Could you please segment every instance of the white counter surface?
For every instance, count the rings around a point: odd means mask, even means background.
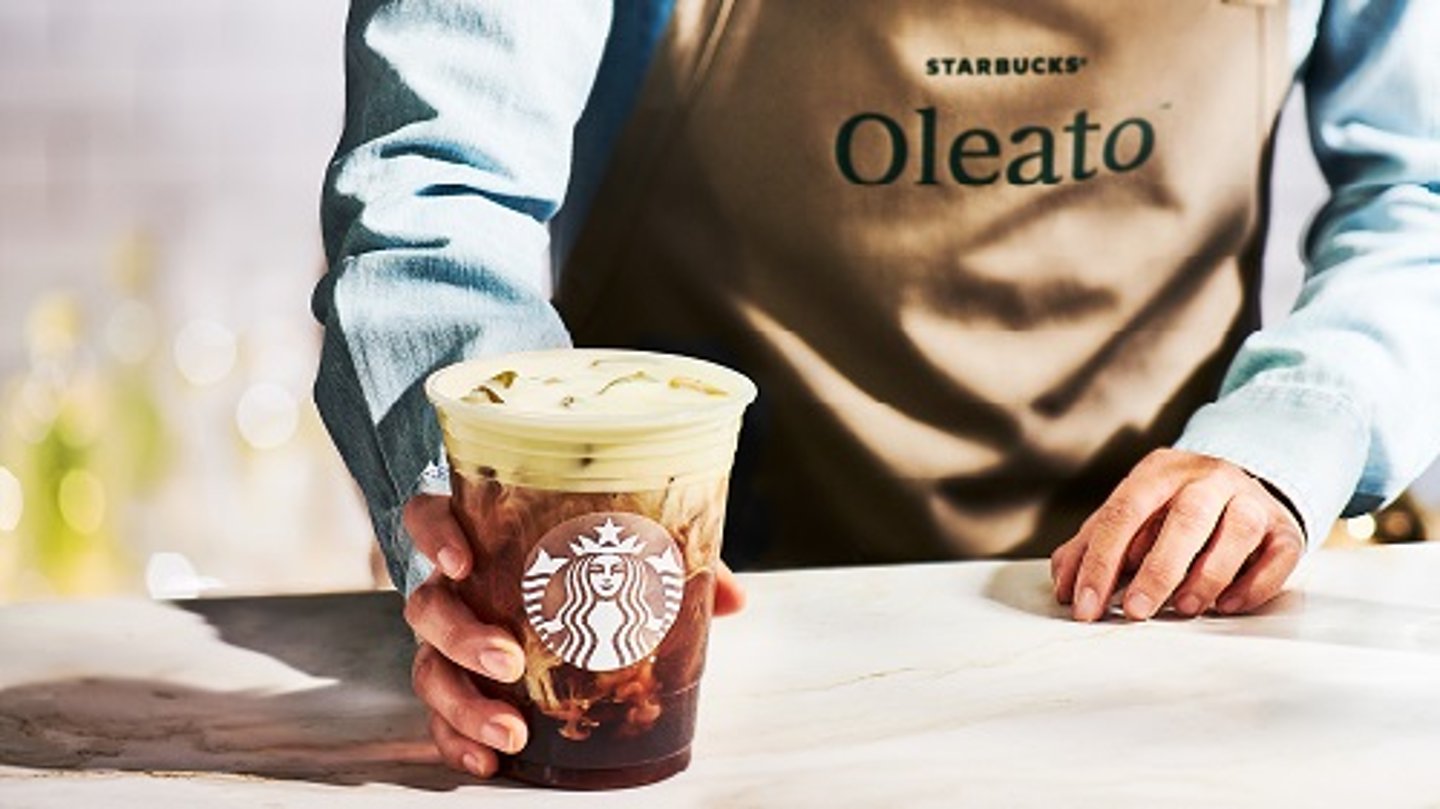
[[[745,576],[752,601],[745,614],[716,623],[702,700],[700,733],[691,770],[652,787],[604,794],[546,792],[505,783],[479,784],[436,765],[408,679],[409,638],[394,594],[205,600],[169,604],[132,600],[23,604],[0,608],[0,807],[252,807],[271,806],[447,807],[612,806],[717,807],[1108,806],[1422,806],[1440,802],[1440,545],[1321,552],[1307,560],[1289,592],[1264,614],[1242,618],[1075,625],[1050,600],[1046,562],[960,563]]]

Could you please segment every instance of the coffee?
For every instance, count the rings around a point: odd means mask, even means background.
[[[504,772],[527,781],[577,789],[645,784],[680,771],[689,761],[721,540],[728,475],[743,409],[755,395],[753,384],[737,373],[699,360],[649,353],[606,350],[564,350],[510,355],[454,365],[432,376],[427,389],[439,412],[451,466],[454,509],[475,554],[475,572],[457,588],[482,621],[507,628],[525,648],[526,670],[521,682],[504,686],[477,677],[482,692],[517,705],[530,726],[526,749],[504,761]]]

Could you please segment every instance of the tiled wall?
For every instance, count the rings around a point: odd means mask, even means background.
[[[13,370],[20,359],[16,325],[36,293],[59,286],[75,288],[90,302],[105,292],[97,281],[117,240],[138,227],[152,232],[160,246],[165,302],[181,312],[239,322],[265,311],[305,322],[306,293],[319,267],[316,212],[319,180],[342,115],[341,42],[344,0],[6,0],[0,3],[0,270],[5,288],[0,300],[0,371]]]

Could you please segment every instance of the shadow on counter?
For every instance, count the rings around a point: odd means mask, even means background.
[[[428,737],[425,712],[410,690],[409,671],[415,641],[400,615],[400,599],[395,593],[216,599],[142,605],[156,626],[141,626],[137,637],[106,637],[77,630],[70,639],[69,622],[51,643],[92,643],[84,658],[95,661],[70,678],[18,684],[0,691],[0,764],[45,769],[138,771],[162,775],[181,773],[223,773],[338,785],[385,783],[426,790],[451,790],[475,781],[444,767]],[[231,690],[197,687],[196,681],[223,680],[214,670],[218,659],[244,667],[285,671],[319,685],[294,689],[249,686]],[[119,676],[104,662],[147,658],[149,668],[168,680]],[[12,648],[7,652],[45,656],[45,649]]]

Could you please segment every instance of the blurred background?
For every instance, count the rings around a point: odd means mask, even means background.
[[[126,592],[160,597],[369,588],[381,583],[371,559],[371,533],[358,497],[322,429],[309,395],[320,337],[307,305],[322,264],[317,211],[321,175],[341,127],[343,96],[341,41],[346,0],[0,0],[0,600]],[[1292,103],[1282,133],[1265,303],[1267,317],[1284,316],[1298,288],[1298,237],[1323,191]],[[1440,508],[1440,472],[1432,470],[1396,509],[1336,526],[1330,541],[1348,545],[1420,536],[1422,520]]]
[[[342,124],[344,0],[125,0],[3,0],[0,4],[0,599],[130,591],[178,597],[203,591],[266,592],[371,587],[369,523],[310,402],[319,332],[307,304],[322,265],[317,209],[322,173]]]

